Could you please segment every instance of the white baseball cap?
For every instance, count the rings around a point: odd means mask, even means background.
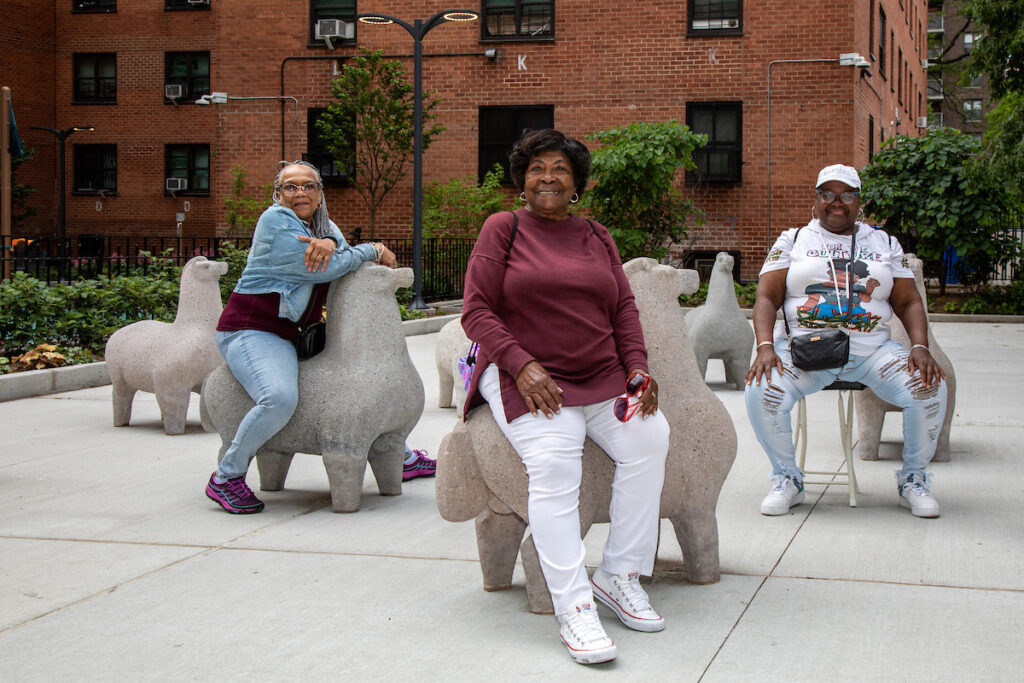
[[[858,173],[855,168],[846,165],[837,164],[828,166],[820,170],[815,188],[819,188],[825,183],[831,181],[838,181],[856,189],[861,189],[861,181]]]

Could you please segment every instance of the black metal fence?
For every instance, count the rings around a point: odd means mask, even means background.
[[[1018,278],[1024,277],[1024,262],[1010,258],[995,265],[986,280],[996,284],[1005,283]],[[957,267],[960,259],[955,250],[949,248],[943,256],[941,267],[945,272],[945,283],[950,284],[960,284],[961,269]],[[1024,227],[1006,228],[1001,231],[1004,236],[1013,239],[1017,245],[1024,244]]]
[[[63,260],[63,280],[87,279],[99,276],[145,275],[156,257],[170,259],[179,267],[195,256],[201,255],[213,260],[223,257],[224,243],[229,242],[240,248],[249,248],[250,238],[77,235],[68,237],[62,257],[58,238],[49,234],[0,238],[0,271],[6,279],[19,271],[52,284],[59,280]],[[475,240],[470,239],[434,238],[422,240],[423,296],[427,302],[461,298],[464,286],[465,268]],[[412,266],[413,239],[379,239],[394,252],[400,266]]]

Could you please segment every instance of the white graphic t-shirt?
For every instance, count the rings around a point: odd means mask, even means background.
[[[857,222],[857,256],[851,261],[850,251],[852,236],[833,234],[821,228],[817,220],[813,220],[802,229],[790,229],[782,233],[771,249],[761,270],[761,274],[788,268],[784,311],[794,337],[828,327],[844,327],[851,335],[850,355],[868,356],[890,337],[889,321],[894,313],[888,301],[895,278],[913,278],[899,242],[883,231]],[[786,339],[785,327],[780,320],[774,330],[775,340]],[[847,324],[842,324],[850,305],[852,309]]]

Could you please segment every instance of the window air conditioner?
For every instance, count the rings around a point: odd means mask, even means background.
[[[354,24],[340,20],[334,19],[322,19],[317,21],[315,32],[316,39],[350,39],[354,38]]]
[[[925,58],[921,60],[921,64],[923,69],[928,69],[929,67],[929,59]]]
[[[928,128],[928,116],[918,116],[917,119],[917,128]]]
[[[183,191],[187,189],[187,179],[179,177],[170,177],[165,179],[165,189],[170,192]]]
[[[176,99],[181,98],[184,94],[184,87],[179,84],[169,84],[165,86],[165,97],[169,99]]]
[[[210,5],[210,0],[188,0],[188,4],[193,5]]]

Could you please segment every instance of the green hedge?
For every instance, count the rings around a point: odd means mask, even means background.
[[[106,277],[62,283],[53,286],[20,272],[10,280],[0,282],[0,374],[8,368],[7,359],[29,351],[41,344],[56,344],[58,352],[70,362],[91,362],[94,354],[102,355],[108,338],[118,329],[133,322],[150,319],[172,323],[177,311],[181,268],[168,258],[153,258],[145,275]],[[221,298],[226,301],[245,265],[248,251],[225,242],[220,260],[229,263],[229,272],[220,278]],[[403,320],[425,316],[421,312],[408,310],[400,305]]]

